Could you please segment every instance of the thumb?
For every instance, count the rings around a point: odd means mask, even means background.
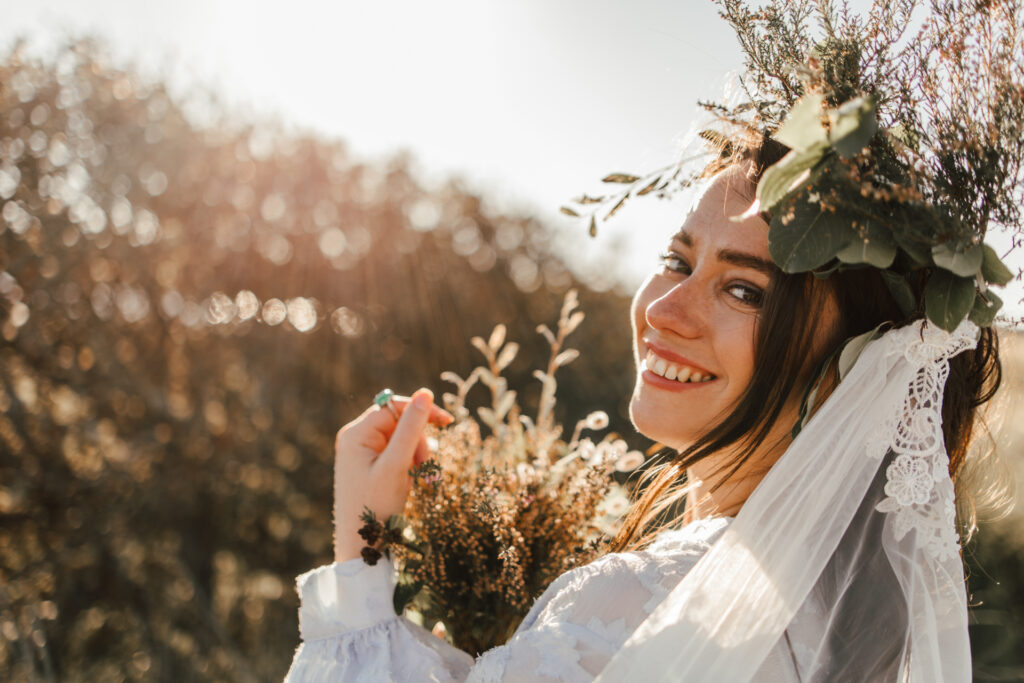
[[[430,410],[433,400],[433,393],[428,389],[421,389],[413,394],[411,402],[404,409],[387,446],[382,454],[381,460],[391,467],[404,471],[411,466],[414,455],[430,416]]]

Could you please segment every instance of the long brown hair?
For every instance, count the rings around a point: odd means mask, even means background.
[[[733,409],[692,444],[680,452],[665,448],[659,455],[659,464],[649,469],[644,479],[645,491],[632,508],[611,546],[615,552],[636,548],[651,540],[661,526],[678,522],[679,514],[665,516],[670,510],[678,510],[685,491],[684,474],[688,468],[715,453],[730,447],[736,454],[721,466],[725,481],[747,463],[781,418],[788,400],[806,387],[809,370],[818,367],[844,340],[870,330],[887,321],[897,328],[924,317],[922,285],[911,282],[919,306],[911,316],[904,316],[877,268],[868,267],[840,270],[821,280],[811,273],[787,274],[778,271],[768,289],[756,329],[754,374]],[[943,429],[951,473],[956,483],[969,447],[977,408],[993,397],[1001,378],[997,338],[991,328],[985,328],[976,348],[952,358],[943,401]],[[765,169],[780,160],[789,149],[768,137],[752,140],[732,140],[730,153],[709,166],[704,175],[714,175],[742,162],[751,163],[750,182],[756,185]],[[831,290],[839,313],[838,324],[825,348],[815,348],[813,334],[821,321],[825,299],[823,292]]]

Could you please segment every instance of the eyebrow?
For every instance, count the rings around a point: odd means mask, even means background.
[[[780,272],[779,267],[773,262],[746,252],[728,249],[720,249],[716,255],[719,260],[736,266],[758,270],[770,276]],[[673,236],[673,240],[680,242],[684,245],[692,248],[695,240],[685,230],[681,230]]]

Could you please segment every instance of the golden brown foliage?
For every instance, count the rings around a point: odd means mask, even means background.
[[[43,63],[15,52],[0,59],[0,517],[0,680],[280,681],[298,641],[294,576],[330,559],[332,438],[344,420],[359,413],[383,385],[402,391],[436,382],[441,369],[469,367],[462,341],[503,319],[524,339],[538,320],[556,316],[561,295],[576,281],[550,249],[546,229],[529,217],[497,214],[453,181],[431,192],[420,186],[401,157],[371,166],[351,157],[341,143],[230,116],[201,93],[178,102],[160,85],[108,65],[99,50],[82,43]],[[595,324],[585,343],[601,360],[606,377],[574,373],[561,398],[582,412],[606,404],[619,426],[630,373],[625,297],[580,290]],[[546,356],[544,341],[527,339],[522,354]],[[506,370],[517,381],[529,381],[528,368]]]

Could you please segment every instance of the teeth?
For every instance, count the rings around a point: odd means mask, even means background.
[[[686,366],[680,366],[670,363],[664,359],[656,356],[652,351],[649,350],[644,361],[644,366],[656,374],[665,378],[683,383],[690,382],[698,383],[710,381],[715,378],[713,375],[707,375]]]

